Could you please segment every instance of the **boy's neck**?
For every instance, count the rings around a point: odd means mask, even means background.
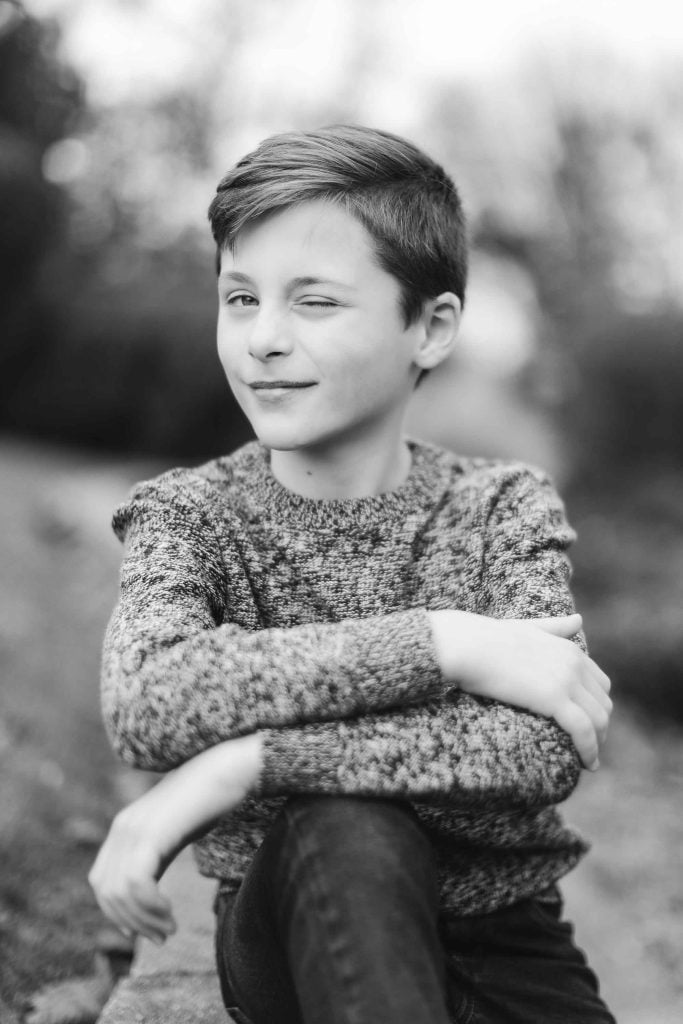
[[[304,497],[320,500],[335,500],[368,497],[395,490],[405,482],[411,467],[411,452],[402,436],[390,439],[382,438],[374,443],[368,438],[325,446],[287,451],[271,450],[271,471],[281,485]]]

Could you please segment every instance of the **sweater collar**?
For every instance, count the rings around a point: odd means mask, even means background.
[[[399,520],[417,511],[427,511],[438,503],[450,474],[452,459],[439,448],[411,439],[406,439],[411,455],[411,468],[405,481],[397,489],[373,496],[358,498],[322,500],[302,496],[284,487],[273,475],[270,464],[270,450],[256,441],[249,446],[251,459],[247,474],[250,502],[264,519],[305,529],[340,531],[347,529],[378,525],[384,522]]]

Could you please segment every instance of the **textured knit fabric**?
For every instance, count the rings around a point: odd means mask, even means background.
[[[587,845],[563,823],[555,807],[576,786],[581,766],[571,739],[553,721],[492,701],[472,697],[445,683],[437,664],[427,610],[453,608],[499,618],[561,615],[573,610],[566,550],[574,538],[561,501],[544,473],[520,463],[460,457],[411,440],[412,468],[401,488],[375,497],[329,501],[302,498],[281,486],[270,472],[269,452],[256,442],[194,470],[176,469],[136,487],[130,500],[115,512],[114,529],[126,545],[119,600],[105,636],[102,677],[104,718],[113,746],[128,764],[165,772],[215,743],[260,730],[264,740],[264,764],[256,790],[244,803],[199,840],[195,848],[200,870],[233,891],[286,795],[306,793],[373,795],[410,800],[430,837],[436,853],[443,907],[466,915],[496,909],[543,890],[574,866]]]

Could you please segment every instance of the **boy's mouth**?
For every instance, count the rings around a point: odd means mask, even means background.
[[[250,387],[254,390],[289,389],[294,388],[300,389],[314,386],[315,382],[302,382],[281,380],[279,381],[257,381],[250,383]]]

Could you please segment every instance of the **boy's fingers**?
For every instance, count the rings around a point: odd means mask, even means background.
[[[137,905],[132,912],[133,917],[138,931],[145,933],[148,928],[165,936],[172,934],[176,930],[174,921],[170,913],[163,915],[147,911]]]
[[[137,933],[144,936],[157,944],[161,945],[172,934],[174,929],[160,927],[158,923],[150,920],[141,915],[138,920],[136,929]]]
[[[169,917],[171,909],[171,903],[159,890],[156,882],[152,880],[147,879],[143,881],[131,883],[130,890],[136,901],[143,907],[150,912],[157,915]]]
[[[130,937],[137,933],[139,930],[134,916],[125,902],[115,898],[110,898],[100,903],[105,915],[125,934]]]
[[[608,715],[613,711],[613,702],[605,690],[600,677],[602,675],[594,662],[588,661],[590,671],[585,675],[584,684],[586,688],[604,709]]]
[[[605,672],[601,670],[595,662],[591,662],[595,668],[598,681],[604,693],[609,694],[611,690],[611,681]]]
[[[603,743],[606,737],[609,720],[609,713],[595,697],[586,688],[580,688],[577,692],[575,699],[577,704],[587,715],[594,729],[600,743]]]
[[[170,903],[158,890],[154,882],[125,882],[121,881],[116,884],[118,894],[110,889],[106,895],[96,892],[97,900],[104,914],[125,933],[132,934],[137,933],[145,935],[153,941],[162,941],[176,930]]]
[[[577,612],[569,615],[525,620],[520,620],[541,629],[553,635],[567,639],[576,635],[582,629],[582,617]]]
[[[588,714],[577,704],[570,702],[564,702],[554,716],[555,720],[571,737],[585,767],[592,769],[598,766],[598,753],[599,745],[596,730]]]
[[[174,921],[170,902],[159,890],[156,883],[151,880],[132,886],[132,892],[135,900],[136,908],[142,920],[155,929],[163,931],[165,935],[173,933],[176,927]]]
[[[145,910],[138,905],[134,905],[130,910],[130,917],[134,924],[136,931],[149,937],[154,937],[158,936],[164,939],[176,930],[174,921],[171,915],[162,916]]]
[[[164,925],[158,918],[143,911],[140,907],[126,900],[122,899],[115,902],[116,923],[121,927],[135,934],[141,934],[156,942],[163,942],[172,931],[170,923]]]

